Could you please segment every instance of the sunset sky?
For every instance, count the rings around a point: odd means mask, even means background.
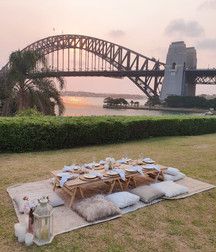
[[[203,68],[216,67],[216,31],[215,27],[216,15],[216,0],[125,0],[111,0],[107,1],[103,0],[0,0],[0,8],[1,12],[0,19],[1,28],[0,51],[0,67],[6,64],[10,53],[15,50],[21,49],[37,40],[52,35],[63,34],[79,34],[92,36],[108,40],[127,47],[147,56],[156,58],[165,62],[166,55],[169,44],[174,41],[180,40],[184,40],[188,46],[196,46],[198,57],[198,67]],[[121,80],[108,78],[71,78],[67,80],[67,90],[77,90],[101,92],[132,93],[140,93],[139,89],[126,78]],[[198,86],[198,93],[216,93],[216,87],[204,88]]]

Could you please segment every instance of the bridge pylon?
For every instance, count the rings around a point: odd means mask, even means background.
[[[186,74],[186,70],[192,70],[197,68],[197,58],[196,49],[193,47],[186,47],[186,44],[182,41],[174,42],[170,45],[168,50],[165,69],[165,73],[162,87],[160,95],[160,99],[162,100],[166,99],[169,95],[188,96],[195,96],[196,86],[193,79],[187,78]]]

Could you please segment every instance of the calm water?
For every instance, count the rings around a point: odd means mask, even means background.
[[[65,111],[64,115],[67,116],[86,116],[97,115],[95,116],[104,115],[123,115],[130,116],[139,115],[154,116],[172,114],[176,114],[176,113],[157,111],[140,110],[126,109],[107,109],[103,108],[103,102],[104,98],[96,97],[84,97],[64,96],[63,99],[65,106]],[[135,100],[140,102],[140,105],[144,105],[146,101],[147,100]],[[130,99],[126,101],[130,102]]]

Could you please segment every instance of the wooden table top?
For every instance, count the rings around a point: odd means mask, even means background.
[[[84,173],[90,173],[95,172],[100,173],[104,176],[101,178],[89,179],[85,179],[83,178],[83,174],[80,174],[77,178],[68,180],[65,184],[65,186],[70,187],[76,187],[89,184],[91,183],[102,182],[111,182],[117,179],[121,179],[119,175],[113,176],[107,175],[105,170],[104,170],[102,166],[100,167],[99,167],[94,170],[89,169],[85,168],[81,168]],[[127,178],[141,176],[143,177],[139,172],[129,172],[125,171],[125,177]],[[61,178],[61,177],[58,176],[58,174],[64,172],[61,170],[56,170],[51,172],[51,173],[59,182]],[[144,177],[149,177],[148,176],[148,174],[157,172],[157,170],[151,169],[153,170],[147,169],[143,169]],[[130,164],[121,164],[123,165],[119,165],[119,167],[116,167],[124,170],[132,165]],[[161,165],[159,165],[161,170],[162,171],[166,169],[168,167]],[[74,172],[67,172],[67,173],[72,174],[74,174]],[[145,166],[146,165],[141,165],[141,167]],[[75,172],[76,174],[77,172],[77,171]]]

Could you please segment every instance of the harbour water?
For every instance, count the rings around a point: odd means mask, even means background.
[[[91,116],[112,115],[117,115],[134,116],[138,115],[153,116],[158,116],[174,114],[187,114],[184,112],[180,113],[178,112],[156,111],[145,110],[125,109],[109,109],[103,108],[103,102],[104,98],[100,97],[83,97],[69,96],[65,96],[63,97],[62,97],[64,102],[65,108],[64,116]],[[141,104],[139,105],[144,105],[146,101],[147,100],[141,99],[143,100],[136,100]],[[126,101],[130,102],[130,99]]]

